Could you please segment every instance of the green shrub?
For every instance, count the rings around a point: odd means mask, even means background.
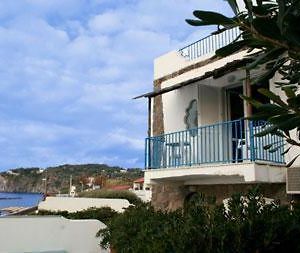
[[[38,215],[53,215],[62,216],[68,219],[76,219],[74,220],[83,219],[95,219],[100,221],[106,224],[114,217],[118,214],[118,213],[109,207],[103,207],[101,208],[90,208],[86,210],[76,212],[72,213],[68,213],[67,211],[51,212],[49,211],[40,211],[39,210]]]
[[[103,198],[122,199],[126,199],[131,203],[129,204],[138,205],[142,203],[142,202],[140,198],[136,196],[133,192],[127,191],[105,190],[99,189],[101,190],[96,190],[83,192],[79,194],[79,197],[96,198]]]
[[[223,205],[219,206],[207,203],[202,196],[195,200],[183,210],[179,210],[171,212],[155,211],[151,206],[146,204],[126,209],[125,212],[116,216],[107,224],[107,228],[100,231],[101,240],[101,245],[107,248],[110,243],[118,253],[161,252],[180,253],[184,252],[219,253],[238,253],[242,252],[249,253],[300,252],[300,244],[297,242],[300,235],[300,208],[295,205],[292,211],[289,207],[273,203],[267,206],[261,195],[256,191],[251,191],[245,198],[238,194],[234,195],[228,203],[228,207],[226,210]]]

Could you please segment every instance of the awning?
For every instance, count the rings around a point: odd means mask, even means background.
[[[245,66],[246,64],[251,62],[251,59],[247,58],[242,58],[244,59],[235,60],[231,62],[230,62],[223,66],[215,69],[213,71],[209,71],[202,75],[192,79],[187,80],[163,89],[143,94],[138,96],[132,99],[146,98],[150,98],[155,97],[174,90],[187,86],[196,82],[204,80],[211,77],[215,79],[219,78],[240,68]]]

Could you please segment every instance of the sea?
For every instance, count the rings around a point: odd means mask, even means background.
[[[39,202],[43,199],[43,194],[37,193],[14,193],[0,192],[0,209],[7,207],[28,207],[37,206]],[[0,214],[1,216],[1,212]]]

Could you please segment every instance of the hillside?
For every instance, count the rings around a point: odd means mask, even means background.
[[[86,182],[88,178],[96,178],[101,179],[102,186],[105,186],[113,184],[131,184],[134,179],[143,176],[143,172],[139,169],[131,169],[125,170],[119,167],[113,167],[103,164],[85,164],[81,165],[63,165],[55,167],[50,167],[46,169],[34,168],[20,168],[0,173],[0,191],[15,192],[45,192],[45,178],[47,178],[47,191],[50,193],[68,193],[70,178],[72,175],[72,181],[78,190],[85,189],[89,187]]]

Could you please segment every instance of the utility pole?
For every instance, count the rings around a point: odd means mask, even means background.
[[[46,174],[44,178],[42,180],[44,183],[44,196],[46,199],[47,193],[47,179],[48,181],[47,171],[44,173]]]

